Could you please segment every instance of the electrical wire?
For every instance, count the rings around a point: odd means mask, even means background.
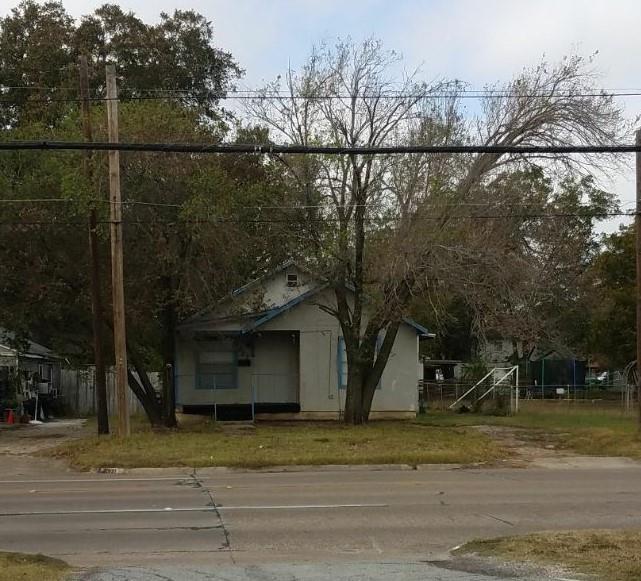
[[[518,202],[501,201],[497,202],[464,202],[442,203],[421,203],[421,208],[446,208],[469,207],[494,207],[498,205],[505,207],[526,207],[539,206],[540,202]],[[288,205],[243,205],[243,209],[268,210],[296,210],[319,209],[333,209],[331,204],[321,204],[301,205],[292,204]],[[0,198],[0,204],[62,203],[76,203],[82,201],[68,198]],[[131,205],[157,207],[184,208],[184,204],[130,200],[122,200],[120,204],[126,206]],[[355,208],[360,207],[369,208],[392,209],[383,201],[360,204],[345,204],[345,208]],[[111,200],[105,199],[89,200],[90,203],[113,204]],[[625,206],[634,205],[634,200],[621,204]],[[590,206],[579,206],[588,210]]]
[[[220,218],[173,220],[161,219],[129,220],[125,219],[121,222],[125,225],[166,224],[176,225],[181,224],[194,224],[192,225],[225,223],[240,224],[259,224],[282,223],[288,224],[305,223],[339,223],[341,219],[332,217],[314,218],[301,217],[302,218],[266,218],[262,219]],[[637,212],[620,212],[569,212],[514,214],[469,214],[465,215],[461,214],[449,216],[450,219],[467,220],[486,220],[519,219],[527,220],[534,219],[596,218],[601,219],[612,217],[636,217]],[[52,226],[66,226],[70,225],[87,226],[87,221],[60,220],[0,220],[0,226],[31,226],[35,225]],[[368,223],[385,221],[385,218],[364,218]],[[440,221],[443,217],[429,216],[420,219],[431,221]],[[113,220],[98,220],[97,224],[112,224]]]
[[[592,98],[599,97],[614,98],[637,97],[641,96],[641,89],[608,89],[602,88],[587,92],[552,92],[546,91],[523,93],[507,90],[481,90],[467,89],[419,93],[408,93],[392,91],[377,93],[364,93],[357,97],[363,99],[431,99],[458,98],[464,99],[521,98]],[[352,95],[342,94],[296,95],[286,91],[263,89],[248,89],[246,90],[229,90],[218,96],[213,97],[213,100],[280,100],[284,99],[303,100],[343,100],[352,99]],[[153,96],[153,94],[160,93],[201,98],[207,94],[209,90],[196,91],[192,89],[137,89],[124,87],[120,100],[134,100],[163,99],[168,97]],[[40,91],[77,91],[75,87],[11,86],[0,86],[0,93],[11,90]],[[77,102],[79,99],[67,98],[45,98],[43,102]],[[106,101],[111,99],[103,96],[90,97],[90,101]],[[14,103],[13,99],[1,100],[0,101]]]
[[[636,153],[641,152],[641,144],[597,145],[532,145],[516,146],[494,145],[453,145],[365,146],[311,146],[303,145],[255,144],[161,143],[58,141],[39,140],[35,141],[9,140],[0,142],[0,150],[71,150],[94,151],[123,151],[177,153],[212,154],[312,154],[335,155],[379,155],[402,154],[468,154],[477,153],[500,154],[567,154]]]

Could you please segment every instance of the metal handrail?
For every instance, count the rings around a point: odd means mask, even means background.
[[[513,366],[515,367],[510,368],[508,372],[502,377],[497,381],[496,380],[493,384],[477,401],[481,401],[483,399],[491,392],[504,380],[513,373],[517,368],[517,366]],[[495,368],[494,371],[498,369],[504,369],[502,368]]]
[[[488,378],[494,371],[494,369],[493,369],[489,372],[480,380],[472,387],[461,396],[453,403],[449,406],[448,405],[448,409],[452,408],[461,401],[467,397],[474,389]]]
[[[497,371],[501,371],[508,370],[498,381],[493,381],[492,386],[476,401],[480,401],[495,389],[498,384],[499,384],[515,371],[519,366],[514,366],[509,368],[505,367],[498,368],[494,368],[489,372],[480,380],[450,405],[447,409],[451,409],[464,399],[473,391],[487,379]]]

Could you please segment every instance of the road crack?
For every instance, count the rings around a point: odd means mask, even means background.
[[[209,504],[213,509],[217,517],[221,529],[222,529],[224,537],[224,541],[221,548],[228,551],[232,562],[235,566],[236,562],[233,554],[233,550],[231,544],[231,536],[216,502],[209,488],[205,487],[196,475],[196,471],[194,468],[191,475],[195,487],[201,490],[209,499]]]
[[[489,513],[478,513],[477,512],[478,516],[482,516],[493,519],[497,521],[510,526],[514,528],[515,524],[509,521],[496,516]]]

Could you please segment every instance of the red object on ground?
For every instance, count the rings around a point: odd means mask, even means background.
[[[8,425],[12,425],[15,424],[15,418],[14,413],[12,409],[10,409],[8,410],[7,419],[7,423]]]

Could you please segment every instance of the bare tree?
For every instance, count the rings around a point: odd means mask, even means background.
[[[537,161],[499,154],[464,156],[414,154],[401,156],[287,157],[279,158],[301,191],[301,209],[309,219],[304,228],[311,245],[305,251],[332,284],[336,304],[322,306],[339,320],[346,346],[348,369],[345,421],[356,424],[367,421],[377,385],[389,357],[399,327],[413,298],[436,289],[445,272],[483,272],[468,265],[481,263],[479,250],[499,231],[482,231],[465,219],[465,209],[488,193],[485,185],[502,173]],[[315,50],[301,72],[288,71],[282,91],[280,78],[247,106],[253,119],[269,127],[274,140],[295,144],[319,143],[351,147],[417,143],[436,145],[474,142],[489,145],[559,145],[571,143],[615,143],[624,129],[621,113],[607,96],[594,95],[594,75],[579,57],[567,59],[557,67],[540,66],[525,72],[485,101],[480,117],[470,122],[461,111],[458,82],[420,83],[417,73],[400,76],[401,60],[397,53],[385,51],[379,42],[370,40],[358,45],[349,41]],[[587,172],[595,159],[561,158],[564,167]],[[494,255],[495,271],[501,275],[505,289],[517,288],[498,256]],[[470,288],[493,283],[465,276]]]

